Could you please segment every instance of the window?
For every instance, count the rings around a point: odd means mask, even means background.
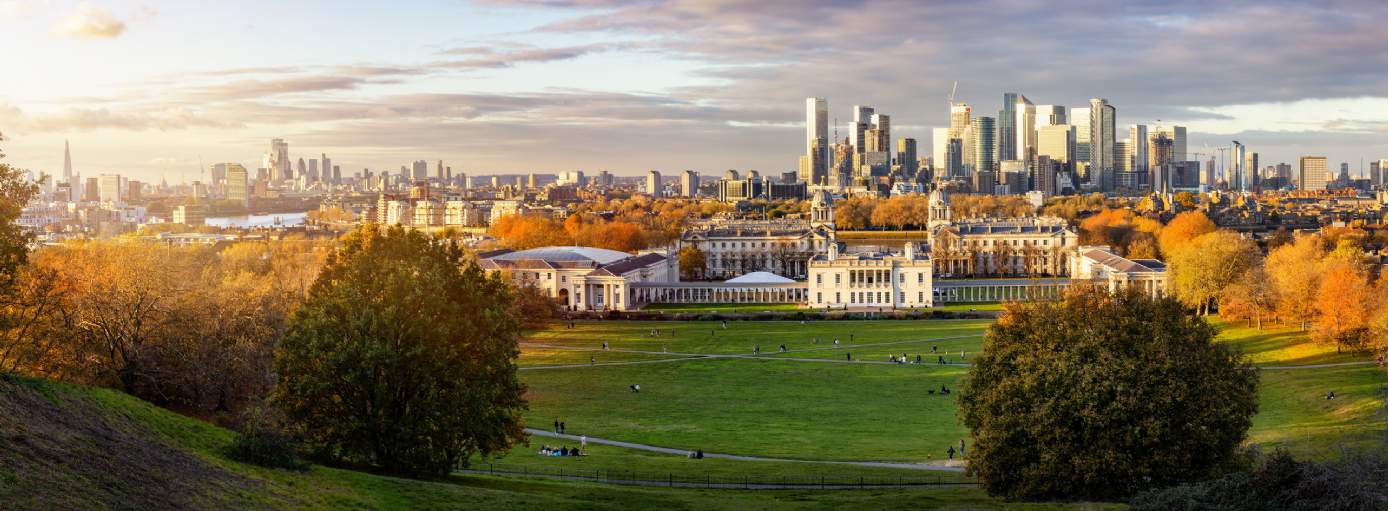
[[[903,303],[906,301],[906,297],[905,292],[900,292],[899,295],[899,299],[898,301]]]
[[[837,293],[834,294],[834,299],[835,303],[841,303],[841,298],[840,293],[835,292]]]
[[[918,292],[918,298],[917,302],[922,303],[924,303],[923,292]]]
[[[816,274],[816,285],[822,285],[822,274]]]
[[[924,272],[918,272],[917,277],[918,275],[917,283],[919,284],[923,284],[924,282]]]
[[[815,301],[818,303],[822,303],[822,294],[818,292],[817,291]]]
[[[567,281],[567,276],[562,276],[561,274],[561,282],[566,283]]]
[[[856,303],[857,293],[853,292],[854,293],[850,293],[849,302],[851,304]]]
[[[841,283],[841,278],[842,274],[837,273],[835,274],[834,275],[834,282],[836,286],[840,285]]]

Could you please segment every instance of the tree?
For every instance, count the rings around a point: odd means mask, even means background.
[[[705,252],[693,246],[686,246],[681,249],[678,255],[679,259],[679,268],[682,280],[697,280],[703,277],[707,262],[707,256]]]
[[[1202,213],[1198,211],[1187,211],[1177,215],[1162,229],[1158,239],[1158,245],[1164,257],[1170,258],[1181,248],[1200,236],[1215,231],[1217,227]]]
[[[1302,236],[1291,243],[1282,245],[1270,252],[1266,261],[1266,268],[1277,299],[1276,309],[1281,317],[1298,322],[1303,331],[1312,320],[1317,310],[1315,303],[1320,288],[1321,260],[1324,254],[1315,236]]]
[[[525,404],[516,366],[521,325],[513,298],[515,291],[498,275],[489,276],[465,258],[460,246],[399,227],[385,228],[368,224],[345,237],[310,290],[305,302],[295,311],[276,356],[277,384],[273,399],[303,431],[308,445],[323,455],[405,474],[446,474],[476,453],[487,454],[503,451],[524,437],[520,413]]]
[[[1276,300],[1275,292],[1262,265],[1254,265],[1237,280],[1223,290],[1220,300],[1220,315],[1227,319],[1245,319],[1255,324],[1257,329],[1262,329],[1263,318],[1272,314],[1275,310]]]
[[[1117,499],[1145,489],[1218,477],[1231,463],[1257,411],[1258,374],[1252,364],[1224,346],[1214,343],[1215,329],[1201,319],[1187,315],[1183,306],[1170,298],[1150,299],[1135,289],[1112,294],[1097,288],[1074,288],[1061,300],[1010,304],[984,337],[984,348],[961,383],[959,415],[973,436],[968,470],[989,494],[1017,499]]]
[[[1311,338],[1319,342],[1357,349],[1367,346],[1369,341],[1371,316],[1378,300],[1367,274],[1349,262],[1332,260],[1323,272],[1315,305],[1320,316],[1312,329]]]
[[[29,244],[34,237],[16,222],[22,214],[24,207],[38,194],[38,183],[30,183],[22,171],[3,162],[5,155],[0,150],[0,295],[8,296],[12,290],[20,269],[27,262]],[[4,140],[3,134],[0,134],[0,143]]]
[[[1175,252],[1168,254],[1172,288],[1175,296],[1188,306],[1194,308],[1202,315],[1206,315],[1217,301],[1224,289],[1242,277],[1243,273],[1256,263],[1256,249],[1251,242],[1232,232],[1226,231],[1215,231],[1200,236],[1178,248]]]

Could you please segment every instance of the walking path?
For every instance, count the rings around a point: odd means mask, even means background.
[[[603,474],[596,473],[592,476],[582,475],[568,475],[533,473],[500,472],[478,469],[459,469],[455,473],[469,475],[534,477],[548,479],[582,481],[637,486],[710,489],[747,490],[841,490],[895,488],[931,488],[976,487],[978,483],[966,482],[941,482],[917,484],[800,484],[794,483],[778,484],[713,482],[663,481],[603,477]]]
[[[664,363],[703,359],[751,359],[819,363],[886,365],[914,365],[878,360],[851,360],[832,358],[789,357],[780,355],[831,350],[845,350],[875,347],[979,337],[983,334],[970,334],[966,335],[934,338],[855,344],[836,347],[832,346],[788,350],[784,352],[770,352],[756,355],[748,354],[723,354],[676,352],[610,348],[606,349],[531,342],[522,342],[520,346],[528,346],[559,350],[594,352],[610,352],[640,354],[673,356],[679,358],[669,358],[633,361],[522,367],[520,370],[535,370]],[[945,365],[927,361],[919,365],[971,366],[966,363],[946,361]],[[931,353],[936,356],[948,355],[944,353]]]
[[[962,464],[946,465],[919,463],[868,461],[809,460],[805,459],[764,457],[705,452],[703,457],[708,458],[741,461],[785,462],[845,465],[869,467],[962,472],[964,468]],[[668,454],[685,456],[695,449],[679,449],[622,441],[597,438],[589,436],[586,440],[591,443]],[[552,431],[532,428],[525,428],[526,432],[536,436],[567,440],[577,443],[581,441],[580,435],[559,434]]]
[[[1260,369],[1269,370],[1290,370],[1307,369],[1328,368],[1352,366],[1372,365],[1377,362],[1372,361],[1355,361],[1351,362],[1330,363],[1303,365],[1281,366],[1254,366]]]

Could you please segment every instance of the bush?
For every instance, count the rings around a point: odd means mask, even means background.
[[[295,470],[306,470],[309,464],[301,456],[301,444],[290,431],[281,412],[271,408],[258,407],[248,410],[244,415],[236,437],[228,448],[228,456],[237,461],[268,467]]]
[[[1237,472],[1215,480],[1149,491],[1136,496],[1131,500],[1132,511],[1164,510],[1209,511],[1305,511],[1315,510],[1350,511],[1388,509],[1388,457],[1382,453],[1367,455],[1350,455],[1340,461],[1324,464],[1298,461],[1282,450],[1265,458],[1251,471]]]

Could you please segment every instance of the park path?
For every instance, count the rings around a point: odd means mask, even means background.
[[[962,472],[964,468],[962,464],[948,465],[939,464],[867,461],[812,460],[804,459],[749,456],[705,452],[704,458],[721,459],[740,461],[784,462],[859,466],[866,467]],[[598,438],[589,436],[587,442],[597,444],[674,455],[686,456],[695,449],[679,449],[615,440]],[[526,427],[525,431],[531,435],[566,440],[576,443],[581,441],[581,435],[560,434],[552,431]]]
[[[1293,370],[1310,369],[1329,368],[1353,366],[1374,365],[1375,361],[1351,361],[1353,362],[1329,363],[1302,365],[1280,366],[1254,366],[1260,369],[1269,370]]]
[[[825,346],[812,348],[790,349],[784,352],[769,352],[761,354],[719,354],[640,350],[613,348],[607,349],[532,342],[522,342],[520,346],[529,346],[560,350],[592,352],[611,352],[670,356],[674,358],[632,361],[521,367],[520,370],[535,370],[665,363],[704,359],[744,359],[775,360],[812,363],[862,364],[875,365],[912,365],[880,360],[792,357],[780,356],[785,354],[838,350],[850,353],[854,349],[919,343],[979,337],[983,334],[964,335],[933,338],[889,341],[838,346]],[[971,366],[966,363],[948,361],[943,364],[928,361],[921,365]],[[931,353],[937,357],[948,353]]]

